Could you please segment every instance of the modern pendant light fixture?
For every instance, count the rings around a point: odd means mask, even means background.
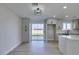
[[[38,4],[39,3],[32,3],[32,10],[34,15],[41,15],[42,11]]]

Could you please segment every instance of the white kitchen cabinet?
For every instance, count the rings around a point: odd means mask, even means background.
[[[57,20],[53,19],[48,19],[47,22],[47,24],[57,24]]]
[[[72,29],[74,29],[78,30],[79,28],[79,19],[75,19],[77,20],[73,20],[72,23]]]
[[[59,44],[57,45],[59,45],[59,49],[62,54],[69,55],[79,55],[79,45],[78,47],[79,43],[79,35],[67,35],[69,36],[65,35],[60,35],[58,40]]]
[[[57,20],[53,20],[53,24],[57,24]]]
[[[59,36],[58,43],[60,52],[63,54],[66,54],[66,42],[65,38]]]
[[[59,25],[57,20],[53,19],[49,19],[48,21],[47,19],[47,24],[56,24],[56,29],[59,29]]]

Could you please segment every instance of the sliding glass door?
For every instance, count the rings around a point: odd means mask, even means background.
[[[44,24],[32,24],[32,40],[35,41],[39,41],[44,40]]]

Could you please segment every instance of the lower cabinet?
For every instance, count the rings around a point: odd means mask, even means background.
[[[59,36],[58,42],[59,46],[59,49],[62,54],[67,55],[79,55],[79,40],[71,38],[70,39],[65,37]]]
[[[58,41],[59,49],[62,54],[66,54],[66,43],[65,38],[59,37]]]

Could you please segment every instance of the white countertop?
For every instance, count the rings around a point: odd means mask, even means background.
[[[73,40],[79,40],[79,35],[58,35],[61,37],[68,38],[66,39]]]

